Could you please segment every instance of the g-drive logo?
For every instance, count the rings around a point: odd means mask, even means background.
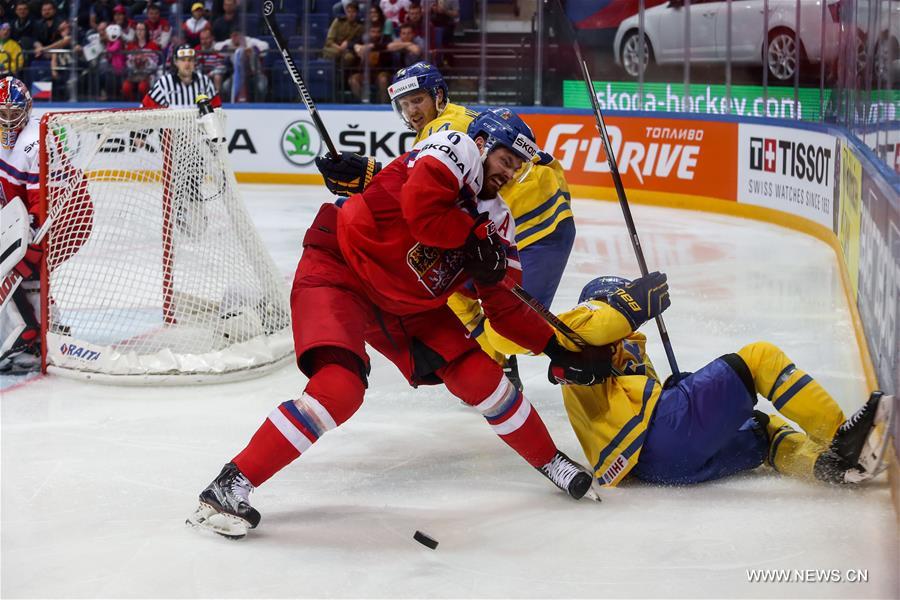
[[[89,361],[95,361],[99,359],[101,355],[101,353],[84,348],[75,344],[62,344],[60,347],[60,351],[62,355]]]
[[[831,169],[832,148],[773,138],[751,137],[750,142],[749,168],[752,170],[773,173],[828,186]]]

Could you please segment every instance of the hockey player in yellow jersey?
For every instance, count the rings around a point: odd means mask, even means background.
[[[887,442],[893,398],[874,391],[863,407],[847,420],[838,405],[820,384],[794,364],[778,347],[766,342],[751,343],[734,353],[724,355],[693,373],[683,373],[662,385],[646,352],[646,338],[637,329],[670,305],[665,274],[653,273],[632,282],[618,277],[601,277],[590,282],[583,290],[577,307],[559,316],[590,345],[612,345],[612,363],[621,374],[590,386],[562,385],[564,402],[571,424],[600,485],[615,486],[628,476],[656,484],[695,484],[757,467],[765,462],[779,472],[801,478],[832,483],[859,483],[883,470],[882,459]],[[756,409],[757,393],[768,399],[778,413],[769,415]],[[558,335],[559,343],[574,350],[573,343]],[[792,428],[786,418],[800,426],[802,431]]]

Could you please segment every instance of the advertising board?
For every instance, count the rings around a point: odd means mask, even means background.
[[[837,139],[829,134],[795,128],[768,126],[740,123],[738,133],[738,149],[737,196],[738,202],[771,208],[806,218],[834,230],[834,206]]]
[[[735,199],[736,164],[734,142],[737,124],[673,119],[610,117],[605,121],[625,188],[697,195],[731,200]],[[556,157],[565,169],[569,184],[614,187],[602,142],[593,116],[573,114],[524,114],[524,118],[534,130],[539,146]]]

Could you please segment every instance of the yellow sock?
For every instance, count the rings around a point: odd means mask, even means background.
[[[770,420],[766,430],[770,441],[767,462],[778,472],[805,480],[816,480],[814,473],[814,464],[825,447],[811,439],[803,433],[795,430],[782,418],[777,415],[770,415]]]
[[[820,384],[802,370],[796,368],[792,361],[778,347],[766,342],[757,342],[744,347],[738,353],[747,365],[752,374],[757,391],[771,401],[776,409],[782,414],[800,425],[811,439],[822,444],[829,444],[838,428],[845,420],[844,414],[834,400]]]

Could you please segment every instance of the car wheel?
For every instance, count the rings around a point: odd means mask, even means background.
[[[653,57],[653,52],[649,40],[644,35],[644,52],[641,56],[640,38],[640,34],[635,31],[628,33],[622,43],[621,52],[621,59],[623,68],[629,76],[636,78],[643,72],[645,73]]]
[[[766,51],[766,59],[765,63],[770,75],[779,81],[785,81],[792,80],[799,67],[797,59],[797,42],[792,31],[782,29],[770,33]],[[801,48],[801,62],[803,57]]]

